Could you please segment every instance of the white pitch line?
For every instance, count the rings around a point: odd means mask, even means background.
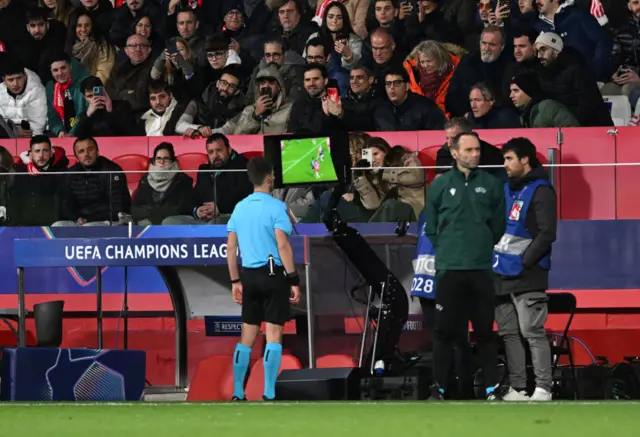
[[[316,153],[317,151],[317,147],[318,145],[322,146],[322,145],[326,144],[326,140],[323,140],[323,141],[315,146],[308,152],[299,159],[295,161],[292,165],[287,167],[287,169],[282,172],[283,175],[293,168],[301,161],[309,155],[315,151]]]

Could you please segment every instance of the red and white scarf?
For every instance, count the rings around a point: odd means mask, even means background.
[[[592,0],[591,2],[590,13],[597,19],[598,23],[602,26],[606,25],[608,22],[608,18],[604,10],[601,0]]]
[[[65,84],[61,84],[56,81],[54,85],[53,102],[54,109],[60,117],[64,124],[65,116],[64,103],[65,97],[65,93],[71,85],[73,79],[69,78],[71,79]]]
[[[324,16],[328,5],[335,2],[343,3],[347,0],[324,0],[321,5],[317,8],[316,14],[312,20],[313,21],[319,26],[322,26]]]

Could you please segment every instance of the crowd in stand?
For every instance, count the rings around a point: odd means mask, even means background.
[[[40,176],[33,178],[14,178],[0,183],[0,217],[15,224],[118,223],[129,218],[154,223],[195,223],[222,220],[251,187],[246,180],[233,180],[214,169],[245,167],[246,159],[233,151],[225,134],[327,133],[336,129],[365,132],[490,129],[536,127],[610,126],[614,123],[603,95],[626,95],[633,108],[640,97],[640,0],[404,0],[114,0],[0,0],[0,138],[32,137],[30,152],[16,165],[0,151],[0,169]],[[57,185],[40,175],[66,169],[69,163],[52,146],[51,137],[76,137],[74,171],[105,170],[122,171],[116,164],[99,155],[99,143],[92,138],[133,135],[202,137],[209,159],[192,190],[187,175],[163,170],[180,168],[172,145],[163,143],[153,152],[149,174],[143,178],[132,202],[124,174],[72,176],[57,201],[46,194]],[[355,176],[354,192],[345,195],[343,207],[359,219],[383,220],[400,215],[415,219],[424,201],[424,173],[415,172],[402,187],[389,181],[389,173],[367,175],[366,183]],[[299,219],[318,218],[325,203],[320,192],[297,190],[279,193]],[[415,158],[377,138],[356,134],[351,140],[378,151],[376,166],[417,165]],[[51,217],[29,212],[16,213],[16,208],[28,209],[36,197],[61,204],[51,207]],[[444,163],[452,160],[445,145],[438,156]],[[390,200],[400,201],[389,215],[384,210]],[[96,206],[108,194],[110,206]]]

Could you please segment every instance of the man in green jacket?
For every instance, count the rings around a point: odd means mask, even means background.
[[[510,97],[515,107],[520,111],[522,126],[526,128],[579,127],[580,125],[578,121],[568,108],[560,102],[545,97],[540,87],[538,78],[536,74],[531,72],[526,72],[512,78],[510,88]]]
[[[453,348],[467,332],[468,322],[472,322],[485,380],[486,393],[489,400],[496,399],[495,389],[498,382],[496,366],[497,356],[493,327],[494,317],[494,280],[492,270],[494,245],[499,242],[506,228],[504,186],[498,179],[478,167],[480,156],[480,141],[476,132],[458,134],[451,144],[451,152],[455,162],[453,169],[435,180],[429,190],[425,209],[426,227],[425,232],[436,251],[436,307],[434,341],[434,383],[431,393],[431,399],[442,400],[447,387],[448,375],[453,355]]]

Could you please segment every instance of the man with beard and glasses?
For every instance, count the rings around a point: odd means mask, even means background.
[[[493,329],[494,315],[494,299],[493,248],[500,240],[505,230],[505,196],[503,186],[497,178],[478,168],[480,157],[480,140],[476,133],[461,133],[454,138],[451,145],[451,152],[455,161],[452,170],[435,179],[429,190],[425,211],[425,232],[437,254],[435,264],[437,289],[433,351],[434,384],[431,390],[431,400],[442,400],[446,394],[455,346],[461,343],[468,334],[468,322],[472,321],[474,336],[478,344],[479,358],[482,368],[487,399],[492,401],[498,397],[495,391],[498,383],[496,346]]]
[[[547,297],[548,279],[551,262],[552,243],[556,240],[557,218],[557,200],[555,191],[548,179],[547,174],[538,161],[535,146],[527,138],[513,138],[502,147],[504,163],[509,179],[504,188],[506,199],[506,232],[495,247],[493,270],[497,276],[496,284],[497,304],[495,315],[500,335],[504,340],[510,384],[508,390],[503,396],[504,401],[550,401],[552,397],[552,359],[550,347],[544,325],[548,315]],[[526,354],[522,339],[529,347],[535,378],[536,387],[531,397],[527,395]]]
[[[10,58],[4,70],[3,81],[0,85],[0,116],[14,124],[19,137],[29,137],[43,134],[47,123],[47,109],[46,92],[38,76],[33,72],[25,68],[21,62],[14,58]],[[28,123],[28,127],[23,122]]]
[[[305,67],[304,74],[304,86],[307,93],[294,102],[287,130],[289,133],[304,132],[317,134],[330,132],[340,126],[339,121],[341,114],[334,115],[330,112],[326,89],[328,81],[328,75],[325,67],[317,64],[309,64]]]
[[[90,76],[81,81],[80,89],[84,96],[87,104],[87,109],[78,116],[76,132],[76,135],[80,137],[103,137],[130,136],[134,134],[135,126],[135,120],[131,113],[131,108],[128,102],[120,100],[112,100],[104,88],[102,81],[98,77]]]
[[[150,136],[171,136],[176,134],[176,126],[187,105],[179,102],[174,98],[168,84],[162,80],[152,80],[149,85],[148,89],[149,93],[149,101],[151,108],[141,116],[137,129],[137,135]]]
[[[502,81],[506,65],[513,59],[513,51],[505,49],[505,35],[502,29],[493,25],[488,25],[482,30],[479,52],[467,54],[462,57],[452,77],[445,99],[446,112],[450,113],[450,117],[464,116],[469,110],[469,92],[474,84],[480,82],[487,84],[495,98],[496,104],[501,105],[508,102],[508,95]]]
[[[206,150],[209,162],[199,167],[195,189],[198,206],[193,209],[192,216],[179,215],[166,218],[161,224],[165,225],[198,224],[213,224],[226,223],[237,203],[252,193],[253,187],[245,171],[247,167],[247,158],[232,149],[228,139],[224,134],[215,133],[206,139]]]
[[[264,54],[258,65],[253,71],[252,75],[249,81],[250,84],[255,83],[258,73],[267,66],[275,66],[278,70],[283,80],[287,96],[294,102],[299,96],[304,94],[303,79],[303,70],[305,62],[301,55],[291,50],[284,50],[285,45],[283,41],[279,39],[269,39],[264,44]],[[254,104],[256,97],[254,93],[254,87],[249,85],[245,101],[248,106]]]
[[[121,167],[112,161],[100,155],[97,142],[93,137],[78,137],[74,143],[73,150],[78,163],[68,170],[75,173],[68,176],[64,183],[64,192],[62,206],[62,220],[55,223],[51,226],[107,226],[124,222],[130,216],[131,198],[126,177]]]
[[[287,97],[284,82],[278,70],[275,66],[268,66],[260,71],[253,86],[257,89],[255,104],[245,107],[235,126],[233,133],[236,135],[243,134],[285,134],[292,107],[292,103]]]
[[[225,124],[243,110],[245,98],[240,89],[241,78],[240,67],[236,65],[230,65],[223,68],[220,78],[205,89],[200,99],[191,101],[177,123],[176,133],[192,137],[198,136],[209,137],[215,132],[220,133],[233,133],[233,128],[224,129]]]
[[[54,173],[65,171],[69,163],[62,149],[53,149],[50,139],[42,135],[37,135],[30,139],[30,150],[22,156],[25,165],[17,165],[15,181],[10,190],[7,212],[10,220],[8,224],[20,226],[48,226],[61,219],[62,188],[64,184],[65,178]]]

